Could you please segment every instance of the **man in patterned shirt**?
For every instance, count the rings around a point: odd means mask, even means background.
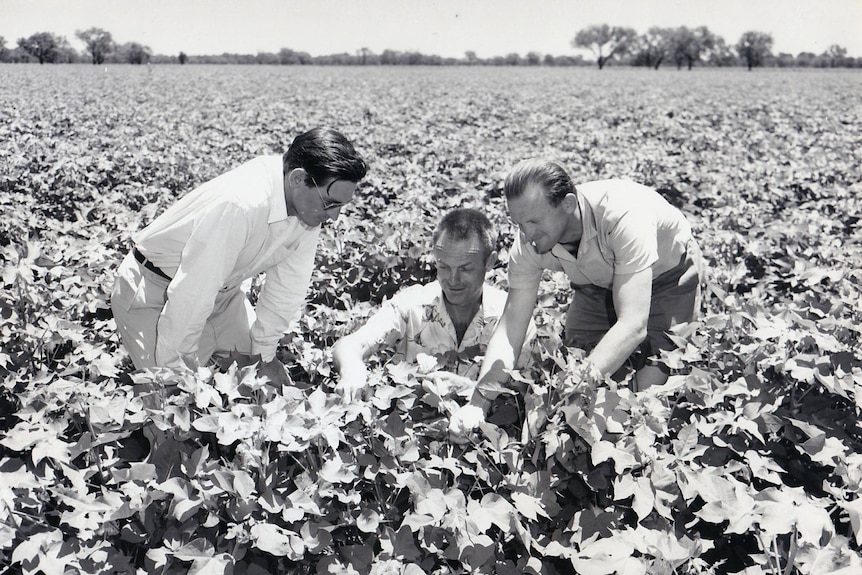
[[[337,389],[348,398],[354,398],[366,386],[367,374],[365,360],[382,348],[394,349],[393,360],[414,362],[420,353],[435,357],[441,369],[475,380],[480,366],[474,359],[482,354],[502,312],[506,299],[506,292],[485,283],[485,277],[496,262],[495,239],[491,223],[485,215],[475,209],[459,208],[450,211],[442,218],[433,234],[432,247],[438,279],[427,284],[406,287],[393,296],[357,331],[338,340],[333,347],[333,361],[341,376]]]

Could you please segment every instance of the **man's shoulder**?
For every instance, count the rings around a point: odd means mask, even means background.
[[[435,281],[423,284],[415,284],[403,287],[390,299],[391,303],[400,307],[407,307],[415,305],[423,305],[435,303],[441,299],[442,291],[439,282]]]
[[[276,189],[281,177],[281,159],[277,156],[256,156],[235,167],[214,180],[209,184],[219,196],[229,203],[236,204],[244,208],[264,208],[268,210],[271,197]]]
[[[618,178],[611,178],[609,179],[595,180],[579,183],[576,186],[577,191],[589,198],[599,198],[610,195],[614,196],[622,194],[635,193],[642,193],[646,191],[654,191],[653,189],[634,181]]]
[[[621,179],[609,179],[586,182],[577,185],[577,189],[586,204],[599,219],[615,221],[629,214],[636,214],[653,213],[665,203],[662,197],[652,188],[633,181]]]

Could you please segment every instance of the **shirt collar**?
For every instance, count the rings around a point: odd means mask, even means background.
[[[437,309],[441,311],[441,315],[446,317],[451,324],[451,318],[448,313],[445,303],[442,288],[438,280],[435,280],[435,294],[433,302]],[[476,318],[480,317],[487,320],[484,303],[488,298],[488,292],[491,288],[487,282],[483,282],[482,295],[482,300],[476,314],[471,322],[475,321]]]
[[[576,191],[578,209],[580,213],[582,230],[581,237],[578,244],[582,246],[588,241],[598,235],[597,228],[595,224],[595,216],[591,206],[585,199],[581,192]],[[560,244],[556,244],[552,249],[552,254],[558,258],[564,259],[572,261],[576,261],[576,256],[571,254],[567,249]],[[579,253],[581,248],[579,247]]]
[[[581,215],[582,233],[581,240],[582,244],[585,240],[589,240],[598,235],[597,228],[595,221],[595,215],[591,206],[586,200],[584,194],[579,191],[576,194],[578,201],[578,206]]]
[[[277,169],[273,169],[272,173],[270,201],[270,211],[268,221],[269,224],[288,219],[284,185],[284,178],[283,167],[281,157],[278,157]]]

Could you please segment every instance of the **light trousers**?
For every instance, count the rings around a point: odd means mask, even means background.
[[[130,252],[120,266],[111,297],[111,306],[119,335],[136,368],[140,369],[157,366],[155,354],[159,333],[159,319],[166,304],[169,281],[139,264]],[[256,318],[254,310],[245,292],[238,287],[218,292],[213,309],[199,337],[196,354],[198,362],[202,365],[207,363],[215,352],[251,354],[251,343],[250,330]]]

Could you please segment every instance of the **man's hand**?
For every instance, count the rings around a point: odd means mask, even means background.
[[[274,358],[274,359],[268,362],[259,362],[257,370],[258,376],[264,376],[268,378],[272,384],[276,386],[293,385],[293,382],[289,375],[285,366],[278,360]]]
[[[335,392],[342,396],[344,402],[351,402],[362,398],[363,393],[367,386],[367,376],[368,378],[367,368],[361,362],[349,369],[343,370],[335,387]]]

